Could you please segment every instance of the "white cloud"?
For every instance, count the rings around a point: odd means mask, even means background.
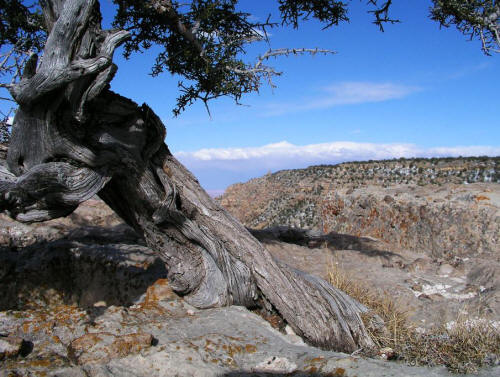
[[[500,155],[500,147],[486,146],[465,146],[425,148],[419,147],[414,144],[402,143],[379,144],[342,141],[301,146],[290,143],[286,141],[279,142],[258,147],[226,148],[217,148],[203,149],[193,152],[179,152],[175,154],[180,160],[193,161],[253,161],[262,159],[267,160],[266,164],[273,165],[275,160],[288,160],[292,161],[311,160],[323,161],[334,160],[341,160],[346,161],[358,159],[381,159],[405,157],[473,156],[482,155]]]
[[[400,99],[420,90],[418,87],[392,83],[356,82],[344,82],[332,85],[322,88],[322,94],[309,99],[305,99],[299,102],[293,103],[277,103],[268,105],[266,115],[279,115],[284,113],[305,111],[309,110],[330,108],[336,106],[380,102],[396,99]]]
[[[423,151],[422,157],[442,157],[449,156],[453,157],[464,156],[500,156],[500,147],[488,146],[459,146],[455,147],[440,147],[430,148]]]
[[[483,70],[487,69],[491,66],[491,62],[486,62],[484,61],[480,63],[472,66],[466,66],[456,71],[449,74],[446,78],[451,80],[458,79],[462,78]]]
[[[464,146],[424,148],[414,144],[402,143],[379,144],[373,143],[361,143],[345,141],[306,145],[302,146],[283,141],[258,147],[236,148],[222,148],[204,149],[193,152],[181,152],[175,153],[176,157],[199,177],[205,187],[211,189],[221,189],[230,184],[262,175],[270,171],[276,171],[282,169],[301,168],[316,164],[334,164],[347,161],[371,160],[389,159],[394,158],[464,156],[474,156],[483,155],[496,156],[500,155],[500,146]]]

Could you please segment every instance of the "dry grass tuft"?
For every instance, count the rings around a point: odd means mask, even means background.
[[[401,305],[390,295],[386,292],[380,293],[375,291],[359,280],[351,280],[338,262],[332,261],[328,267],[328,279],[331,284],[345,292],[370,309],[384,320],[387,331],[383,333],[379,333],[375,332],[371,333],[373,339],[381,348],[386,347],[397,349],[400,342],[404,340],[410,333],[415,332],[414,327],[409,321],[410,309],[406,309]],[[370,312],[364,314],[364,322],[369,323]]]
[[[446,365],[452,372],[463,373],[477,372],[478,368],[498,364],[500,355],[500,332],[489,320],[483,319],[472,321],[459,318],[452,328],[442,325],[424,333],[410,333],[406,343],[400,350],[405,360],[415,364],[426,365]]]
[[[484,319],[471,320],[463,316],[457,319],[453,325],[448,327],[444,325],[422,332],[418,331],[416,326],[409,320],[410,310],[406,309],[392,296],[386,292],[380,294],[359,280],[351,280],[338,262],[332,261],[328,267],[328,276],[330,283],[348,294],[370,309],[384,320],[387,331],[383,333],[372,331],[371,336],[380,348],[388,347],[393,349],[396,358],[404,361],[411,365],[426,365],[430,366],[445,365],[449,370],[459,373],[472,373],[477,371],[480,367],[499,364],[500,360],[500,331],[491,321]],[[363,316],[364,323],[369,324],[370,312]],[[374,350],[364,352],[368,356],[375,356]]]

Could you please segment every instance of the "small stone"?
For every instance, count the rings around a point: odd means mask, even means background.
[[[296,345],[305,345],[305,343],[303,339],[299,336],[297,335],[293,335],[289,334],[291,335],[287,335],[287,339],[292,343]]]
[[[313,248],[319,248],[326,245],[327,248],[328,244],[325,242],[320,241],[322,240],[310,240],[312,241],[308,241],[307,246],[312,249]]]
[[[282,373],[294,373],[297,369],[297,365],[291,361],[284,357],[278,357],[274,356],[264,360],[253,368],[253,372],[261,372]]]
[[[70,358],[81,365],[83,364],[102,363],[107,362],[112,359],[122,358],[130,354],[134,354],[138,353],[143,349],[151,347],[154,339],[151,334],[139,333],[128,334],[119,336],[105,332],[100,333],[88,333],[78,338],[71,342],[69,349]]]
[[[425,328],[421,327],[416,327],[415,330],[416,333],[421,334],[425,334],[427,330]]]
[[[439,293],[433,293],[428,296],[431,301],[440,301],[444,299],[444,296]]]
[[[418,294],[418,299],[421,300],[431,300],[430,296],[424,293],[419,295]]]
[[[284,329],[288,340],[292,343],[298,345],[305,345],[305,343],[303,339],[295,333],[291,326],[287,325],[286,324],[285,329]]]
[[[292,328],[288,325],[286,325],[285,328],[285,333],[288,335],[296,335],[296,334]]]
[[[177,299],[178,297],[173,291],[169,284],[168,279],[159,279],[147,289],[146,296],[144,302],[146,304],[151,304],[156,303],[160,301],[171,301]]]
[[[431,263],[430,259],[425,257],[423,258],[417,258],[412,262],[405,267],[411,272],[414,272],[423,271],[429,268]]]
[[[453,273],[455,269],[449,264],[445,263],[441,265],[438,271],[438,275],[444,276],[448,276]]]
[[[496,366],[500,365],[500,357],[498,354],[492,353],[488,353],[484,358],[484,360],[483,360],[486,365],[495,366]]]
[[[378,353],[379,357],[384,360],[390,360],[395,358],[395,353],[393,349],[389,347],[383,347],[385,348],[381,348]]]
[[[388,195],[386,195],[383,200],[385,203],[390,204],[394,202],[394,201],[393,197],[392,197]]]

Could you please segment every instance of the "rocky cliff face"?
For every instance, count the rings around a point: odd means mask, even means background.
[[[448,254],[463,256],[473,253],[493,253],[499,251],[500,225],[500,186],[498,182],[500,169],[499,158],[474,159],[406,160],[342,164],[334,166],[320,166],[297,170],[283,171],[229,187],[219,202],[248,227],[260,229],[280,225],[319,230],[325,233],[331,232],[344,233],[356,236],[370,236],[414,251],[425,252],[434,256],[444,256]]]

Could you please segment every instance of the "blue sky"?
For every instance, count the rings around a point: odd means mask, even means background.
[[[500,155],[500,120],[499,116],[500,56],[487,57],[481,52],[479,41],[469,41],[453,28],[440,30],[439,25],[428,19],[429,0],[395,0],[393,15],[403,21],[399,24],[386,26],[386,33],[379,32],[367,10],[366,1],[352,0],[350,14],[351,22],[324,31],[317,22],[305,22],[298,31],[284,28],[270,30],[271,47],[317,47],[335,50],[338,54],[325,56],[280,57],[269,62],[284,74],[275,80],[276,88],[263,87],[260,93],[243,97],[244,106],[238,106],[226,98],[210,103],[211,119],[202,104],[194,104],[176,119],[171,112],[178,94],[176,85],[179,78],[166,74],[153,78],[148,75],[154,55],[148,53],[134,56],[126,62],[117,51],[114,59],[119,68],[111,89],[140,103],[147,102],[163,120],[167,129],[166,141],[173,153],[195,174],[206,189],[215,193],[236,182],[240,182],[272,171],[353,160],[400,157],[460,155]],[[278,14],[273,1],[243,0],[240,7],[264,22],[270,12],[277,20]],[[261,43],[249,48],[249,59],[265,52],[268,46]],[[105,16],[111,13],[110,0],[103,0],[102,6]]]

